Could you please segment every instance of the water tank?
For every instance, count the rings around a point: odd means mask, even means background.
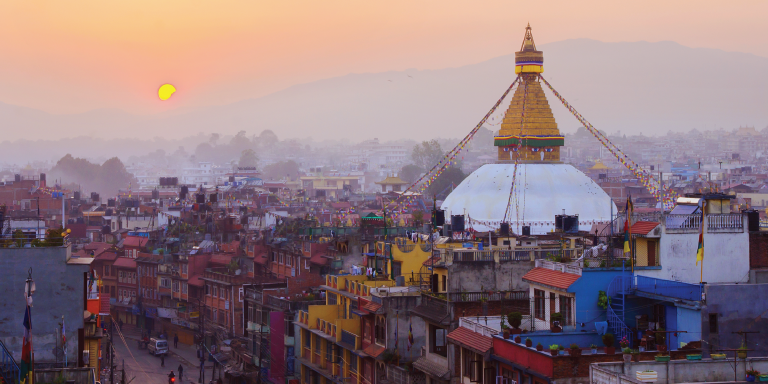
[[[203,194],[197,194],[196,197],[196,203],[201,204],[205,203],[205,195]]]
[[[751,232],[756,232],[760,231],[760,223],[759,212],[756,210],[752,209],[746,211],[748,223],[748,231]]]
[[[436,210],[435,213],[435,225],[437,226],[441,226],[445,225],[445,211],[441,210]]]
[[[504,222],[506,223],[501,223],[500,230],[500,236],[509,236],[510,228],[509,223],[508,223]]]
[[[522,235],[525,236],[529,236],[531,235],[530,226],[522,226]]]
[[[217,201],[218,195],[216,193],[212,193],[211,195],[210,193],[209,201],[212,203],[216,203]]]
[[[81,198],[81,192],[79,191],[74,191],[73,195],[74,199],[74,200],[79,201]]]

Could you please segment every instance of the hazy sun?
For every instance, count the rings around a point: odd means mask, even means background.
[[[173,85],[169,84],[165,84],[160,87],[158,91],[158,95],[161,100],[166,100],[170,98],[172,94],[176,92],[176,88]]]

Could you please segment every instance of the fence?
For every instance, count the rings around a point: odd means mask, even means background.
[[[703,285],[686,283],[643,276],[634,276],[633,288],[639,291],[660,296],[673,297],[685,300],[694,301],[698,301],[702,300]]]
[[[698,231],[701,225],[701,214],[668,214],[664,216],[665,226],[668,232],[671,231]]]
[[[709,214],[706,216],[707,226],[707,230],[713,232],[724,231],[728,232],[735,231],[743,232],[743,218],[741,213],[735,213],[731,214]]]
[[[513,300],[529,300],[529,291],[510,291],[508,292],[453,292],[447,293],[448,302],[467,302],[490,301]]]

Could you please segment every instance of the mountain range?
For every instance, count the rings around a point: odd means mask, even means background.
[[[243,130],[251,135],[270,128],[281,138],[298,138],[363,140],[376,137],[382,140],[405,138],[421,140],[439,137],[462,137],[476,125],[514,79],[514,53],[489,60],[456,68],[352,74],[296,85],[266,96],[226,105],[152,115],[136,115],[120,110],[96,110],[80,114],[56,115],[33,109],[0,103],[0,125],[3,129],[3,140],[59,139],[83,136],[107,138],[168,138],[190,136],[200,132],[230,134]],[[597,128],[613,133],[656,135],[668,132],[751,126],[761,129],[768,124],[768,58],[738,52],[686,47],[673,42],[632,42],[608,43],[585,39],[573,39],[538,46],[545,56],[545,78],[584,116]],[[579,124],[550,92],[545,91],[563,134],[575,131]]]

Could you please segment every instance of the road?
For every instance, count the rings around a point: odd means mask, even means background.
[[[193,367],[172,354],[165,356],[165,367],[161,367],[161,358],[151,355],[145,349],[139,350],[136,341],[126,339],[127,346],[118,338],[115,339],[115,364],[117,368],[114,379],[118,384],[121,376],[121,371],[124,361],[126,376],[126,383],[137,384],[168,384],[168,375],[172,370],[176,376],[176,384],[182,384],[179,380],[178,368],[181,361],[184,369],[183,384],[186,384],[197,383],[199,376],[199,367]],[[208,368],[206,374],[208,380],[210,380],[211,371]],[[111,384],[108,377],[101,384]]]

